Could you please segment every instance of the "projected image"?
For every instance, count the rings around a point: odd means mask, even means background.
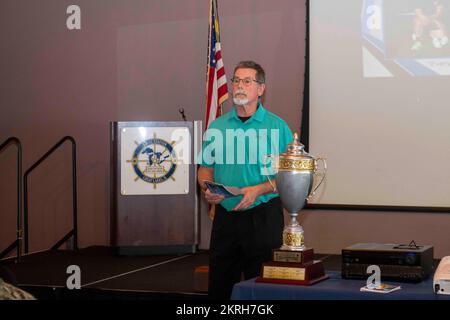
[[[427,0],[364,0],[362,8],[362,32],[363,42],[362,47],[364,77],[389,77],[406,75],[415,76],[427,76],[450,75],[450,45],[449,41],[450,15],[450,0],[441,0],[437,1]]]
[[[446,30],[447,28],[443,19],[444,17],[444,6],[439,1],[435,1],[431,7],[429,3],[426,7],[418,7],[414,9],[413,31],[412,38],[414,42],[411,48],[412,51],[418,52],[422,50],[437,49],[443,48],[443,47],[448,45],[448,39]]]

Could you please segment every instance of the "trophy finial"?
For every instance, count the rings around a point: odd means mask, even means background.
[[[291,155],[300,155],[305,154],[304,149],[303,151],[304,147],[299,141],[299,136],[297,132],[294,132],[293,137],[293,141],[289,144],[287,149],[287,153]]]

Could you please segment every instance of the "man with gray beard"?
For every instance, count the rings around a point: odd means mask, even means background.
[[[206,200],[211,204],[217,205],[211,234],[209,272],[209,296],[214,299],[229,299],[235,283],[239,282],[243,274],[246,280],[259,275],[262,263],[270,260],[272,249],[282,246],[282,234],[284,222],[282,205],[274,181],[268,180],[273,178],[273,172],[266,168],[266,155],[271,154],[276,155],[286,150],[287,146],[293,139],[292,133],[285,121],[264,108],[261,102],[265,89],[265,72],[260,65],[252,61],[242,61],[235,68],[232,80],[233,109],[212,122],[205,133],[199,165],[198,180]],[[235,197],[227,197],[209,192],[204,181],[213,181],[221,184],[240,188],[243,194]]]

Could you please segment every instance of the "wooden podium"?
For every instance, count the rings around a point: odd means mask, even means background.
[[[201,122],[175,121],[171,122],[111,122],[111,245],[118,247],[118,253],[126,255],[143,254],[178,254],[195,252],[199,243],[199,192],[197,182],[197,169],[194,163],[194,155],[201,139]]]

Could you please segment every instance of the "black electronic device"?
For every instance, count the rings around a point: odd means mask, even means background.
[[[357,243],[342,250],[342,278],[349,279],[366,279],[371,275],[367,273],[367,267],[371,265],[376,265],[380,267],[382,280],[400,281],[409,282],[419,282],[427,278],[431,275],[433,267],[433,247],[428,245],[420,246],[413,244],[406,245],[371,243]]]

